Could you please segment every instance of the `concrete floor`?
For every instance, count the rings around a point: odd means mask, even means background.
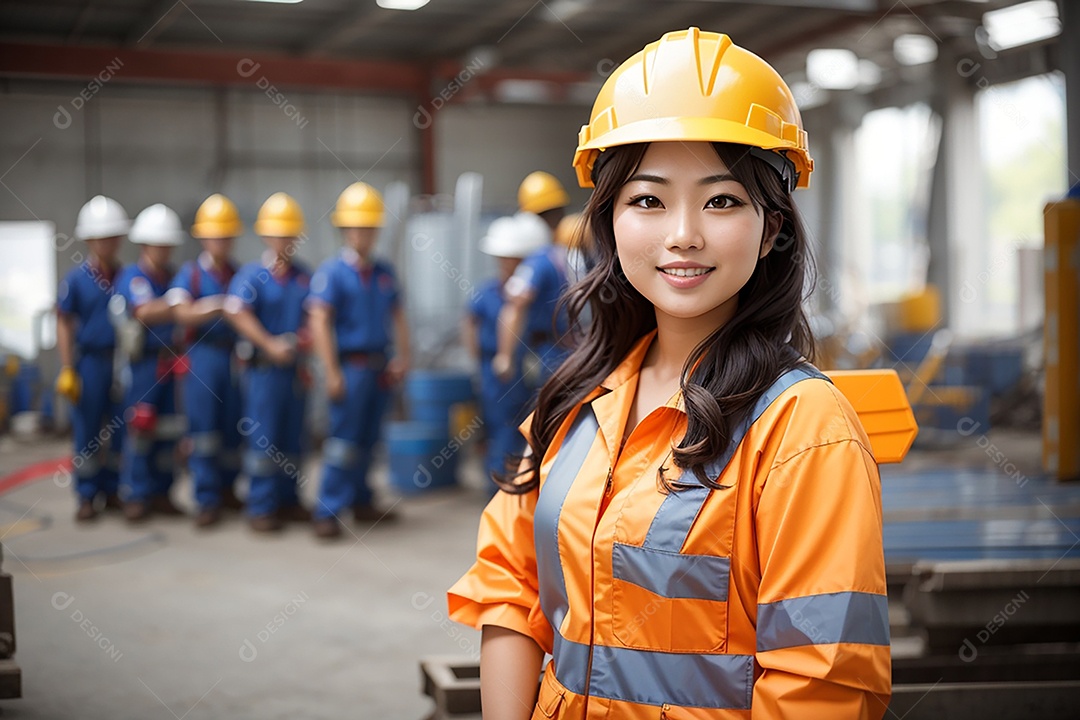
[[[453,489],[398,501],[399,523],[360,528],[337,544],[319,544],[306,527],[294,526],[277,538],[256,537],[235,517],[213,531],[196,531],[189,520],[155,520],[145,528],[131,529],[112,514],[87,527],[74,525],[72,488],[60,486],[51,476],[0,496],[0,526],[4,531],[4,570],[14,576],[18,661],[23,673],[23,699],[0,702],[3,717],[24,720],[91,720],[335,718],[424,718],[434,705],[420,693],[418,658],[430,654],[479,654],[479,634],[445,621],[445,590],[472,562],[477,521],[486,497],[479,489]],[[40,460],[56,458],[68,451],[67,441],[50,440],[24,444],[0,437],[0,476]],[[478,488],[481,481],[476,463],[466,463],[465,478]],[[185,482],[173,494],[178,501],[190,498]],[[375,484],[385,481],[379,467]]]

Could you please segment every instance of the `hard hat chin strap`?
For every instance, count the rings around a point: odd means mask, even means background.
[[[751,146],[749,150],[750,155],[765,162],[777,172],[789,193],[796,189],[800,175],[796,170],[793,162],[781,151],[767,150]]]

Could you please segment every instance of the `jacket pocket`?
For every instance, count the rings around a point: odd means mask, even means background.
[[[710,555],[691,555],[620,543],[614,543],[612,553],[613,602],[613,634],[625,647],[681,653],[708,652],[725,652],[727,643],[728,584],[730,575],[730,558]]]
[[[566,691],[555,678],[553,667],[550,663],[542,678],[537,704],[532,715],[532,720],[541,720],[555,717],[563,701]]]

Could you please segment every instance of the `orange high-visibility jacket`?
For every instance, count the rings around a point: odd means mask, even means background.
[[[812,719],[882,718],[891,694],[891,673],[879,475],[865,434],[845,397],[808,364],[787,374],[759,401],[755,418],[734,450],[711,465],[708,474],[726,488],[711,491],[672,464],[670,451],[685,431],[686,417],[676,397],[641,420],[620,452],[619,448],[637,385],[638,370],[654,333],[642,338],[615,371],[563,423],[542,462],[540,490],[521,496],[499,492],[482,514],[476,563],[448,592],[450,617],[467,625],[500,625],[529,636],[554,657],[544,673],[534,718],[585,718]],[[686,488],[667,494],[657,483],[659,466]]]

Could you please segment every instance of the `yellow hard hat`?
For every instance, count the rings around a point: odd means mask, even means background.
[[[554,239],[557,244],[567,247],[573,247],[585,240],[582,231],[587,229],[582,225],[586,222],[582,213],[573,213],[562,218],[556,228],[554,234]]]
[[[239,216],[237,209],[233,202],[223,195],[215,193],[207,198],[198,208],[191,230],[191,235],[196,238],[228,238],[237,237],[243,234],[244,228]]]
[[[569,202],[569,197],[560,182],[551,174],[541,171],[532,172],[524,179],[519,187],[518,194],[519,209],[524,212],[529,212],[537,214],[553,209],[567,206]]]
[[[296,237],[303,233],[304,227],[303,213],[297,201],[285,192],[277,192],[270,196],[264,203],[258,213],[254,227],[256,234],[263,237]]]
[[[589,124],[582,126],[573,163],[581,187],[593,187],[592,170],[599,153],[612,146],[659,141],[697,141],[737,143],[775,152],[756,155],[774,166],[788,182],[789,188],[807,187],[814,164],[808,153],[807,138],[793,94],[778,73],[761,58],[733,43],[727,35],[691,29],[668,33],[622,63],[605,82],[593,106]]]
[[[340,195],[331,219],[333,225],[340,228],[382,227],[384,223],[384,205],[381,195],[371,186],[362,182],[355,182],[346,188]]]

